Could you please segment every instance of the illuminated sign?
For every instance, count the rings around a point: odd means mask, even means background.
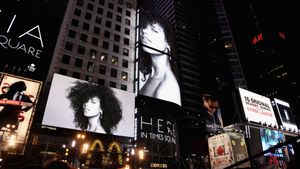
[[[289,130],[293,130],[297,132],[298,130],[298,126],[297,128],[296,122],[292,113],[292,111],[288,102],[283,101],[279,99],[274,98],[274,103],[277,111],[280,118],[280,121],[284,129]]]
[[[278,126],[276,118],[272,107],[271,100],[268,98],[249,91],[241,88],[239,88],[240,98],[241,98],[242,104],[246,119],[250,122],[255,122],[274,126]]]
[[[107,87],[81,80],[57,74],[54,74],[48,98],[42,123],[44,125],[79,130],[83,130],[91,132],[106,134],[109,132],[114,135],[130,137],[134,137],[134,112],[135,94],[130,92]],[[100,98],[100,105],[98,100],[97,106],[88,106],[96,104],[96,98]],[[88,102],[89,98],[93,99]],[[98,118],[91,118],[95,116]]]
[[[163,163],[150,163],[150,168],[168,168],[168,165]]]
[[[38,98],[42,87],[42,82],[29,79],[22,77],[4,73],[3,72],[1,77],[0,92],[0,123],[2,128],[8,124],[17,126],[15,127],[17,135],[16,141],[17,143],[23,145],[27,139],[29,130],[28,129],[31,125],[36,109],[36,103],[38,102]]]

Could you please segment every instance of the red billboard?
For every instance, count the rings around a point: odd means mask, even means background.
[[[84,130],[84,131],[130,137],[134,137],[134,104],[135,94],[130,92],[107,87],[81,80],[58,74],[54,74],[48,98],[42,123],[44,125],[77,130]]]
[[[0,125],[3,132],[3,139],[10,134],[15,133],[16,135],[16,144],[23,144],[26,140],[28,136],[33,117],[35,112],[36,104],[38,102],[38,98],[42,87],[42,82],[29,79],[22,77],[4,73],[1,73],[0,96]]]

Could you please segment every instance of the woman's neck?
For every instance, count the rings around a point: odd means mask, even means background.
[[[169,56],[165,54],[161,54],[163,55],[151,55],[152,67],[152,72],[151,77],[156,78],[164,78],[164,77],[168,70],[171,70],[169,59]]]
[[[96,131],[97,129],[98,127],[99,129],[100,123],[99,115],[96,116],[92,117],[89,118],[89,125],[88,130],[92,131]]]

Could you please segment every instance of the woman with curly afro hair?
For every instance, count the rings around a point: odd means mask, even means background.
[[[75,116],[74,121],[77,127],[81,128],[83,130],[89,131],[93,131],[98,133],[102,133],[113,134],[116,130],[117,125],[120,121],[122,117],[122,111],[120,102],[114,94],[114,93],[110,88],[91,83],[76,81],[74,86],[69,88],[69,92],[67,96],[71,103],[71,107],[74,111]]]

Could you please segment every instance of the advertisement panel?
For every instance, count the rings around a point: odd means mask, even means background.
[[[226,133],[222,133],[224,134],[219,134],[208,138],[208,142],[209,154],[211,166],[212,169],[222,169],[233,164],[234,164],[234,158],[233,151],[229,135]]]
[[[170,23],[151,13],[146,11],[140,11],[139,16],[138,35],[138,48],[137,52],[138,62],[138,78],[139,83],[138,88],[139,94],[171,102],[181,106],[181,99],[180,90],[176,76],[176,59],[172,29]]]
[[[28,135],[29,129],[31,125],[33,116],[34,116],[36,106],[42,85],[42,82],[29,79],[22,77],[4,73],[1,73],[0,96],[0,124],[3,134],[12,134],[9,132],[15,132],[16,136],[16,142],[21,144],[25,142]],[[1,136],[5,138],[5,135]]]
[[[142,147],[146,150],[145,159],[145,163],[144,165],[152,168],[151,165],[158,164],[169,168],[172,163],[176,163],[177,153],[178,140],[177,135],[177,127],[174,115],[180,111],[180,106],[176,105],[176,104],[160,100],[150,97],[139,95],[136,100],[137,110],[137,142],[138,146]]]
[[[240,97],[242,102],[242,104],[246,119],[250,122],[253,122],[270,125],[278,127],[277,121],[276,119],[270,99],[266,97],[249,91],[241,88],[239,88]]]
[[[81,130],[105,134],[110,134],[129,137],[134,137],[134,104],[135,94],[113,88],[110,88],[96,84],[58,74],[54,74],[48,98],[42,123],[44,125],[52,126],[70,129]]]
[[[1,22],[0,33],[0,52],[1,54],[0,71],[42,81],[46,78],[51,61],[59,30],[62,19],[64,15],[65,8],[68,1],[66,0],[51,0],[47,1],[33,0],[28,1],[14,0],[4,0],[0,2],[0,18]]]
[[[276,110],[278,113],[279,119],[280,117],[280,122],[284,129],[294,131],[298,131],[298,126],[297,128],[296,122],[292,113],[289,103],[276,98],[274,98],[273,102],[275,106]]]

